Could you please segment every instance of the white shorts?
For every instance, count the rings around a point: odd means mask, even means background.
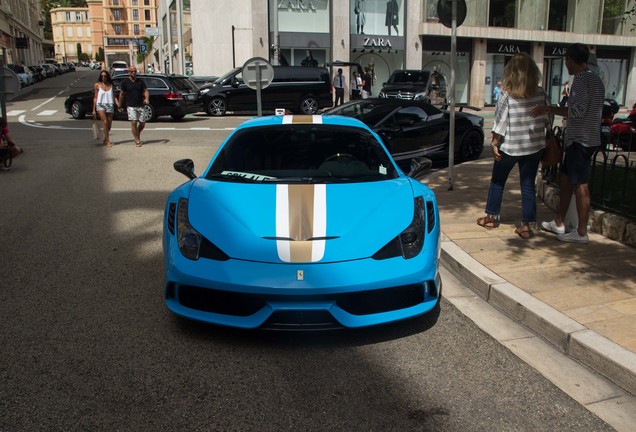
[[[146,122],[148,118],[147,111],[145,107],[127,107],[127,113],[129,122],[130,121],[137,121],[142,123]]]

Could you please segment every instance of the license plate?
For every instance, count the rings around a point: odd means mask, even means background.
[[[186,94],[185,97],[185,99],[189,101],[193,101],[196,100],[196,95]]]

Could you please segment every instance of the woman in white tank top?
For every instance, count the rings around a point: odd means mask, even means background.
[[[93,109],[92,114],[94,120],[98,113],[103,125],[104,137],[103,143],[107,147],[112,147],[110,140],[109,133],[111,129],[115,105],[117,102],[114,97],[113,84],[109,71],[101,70],[99,79],[94,86],[94,92]]]

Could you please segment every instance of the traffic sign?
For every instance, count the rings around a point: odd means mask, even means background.
[[[274,79],[274,70],[271,64],[263,58],[259,57],[253,57],[244,63],[242,71],[243,82],[249,87],[256,90],[257,94],[257,102],[258,116],[262,116],[261,90],[268,87]]]
[[[147,54],[148,50],[148,48],[146,44],[140,42],[138,46],[138,50],[140,54]]]
[[[261,89],[267,88],[272,83],[274,76],[274,70],[271,64],[266,59],[259,57],[255,57],[246,61],[243,66],[242,75],[245,84],[249,87],[256,90],[259,84]]]
[[[160,28],[156,27],[146,27],[145,30],[145,35],[148,36],[159,36],[160,30]]]

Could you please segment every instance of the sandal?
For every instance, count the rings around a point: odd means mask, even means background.
[[[136,147],[141,147],[142,145],[141,141],[136,141]]]
[[[487,229],[493,229],[498,227],[499,225],[499,220],[495,219],[495,217],[491,215],[487,215],[485,216],[477,219],[476,223],[480,226]]]
[[[523,239],[527,240],[533,237],[534,235],[533,231],[527,226],[523,225],[520,227],[516,228],[514,232],[518,235]]]
[[[111,147],[113,146],[112,143],[108,142],[104,144],[106,148],[107,147]]]

